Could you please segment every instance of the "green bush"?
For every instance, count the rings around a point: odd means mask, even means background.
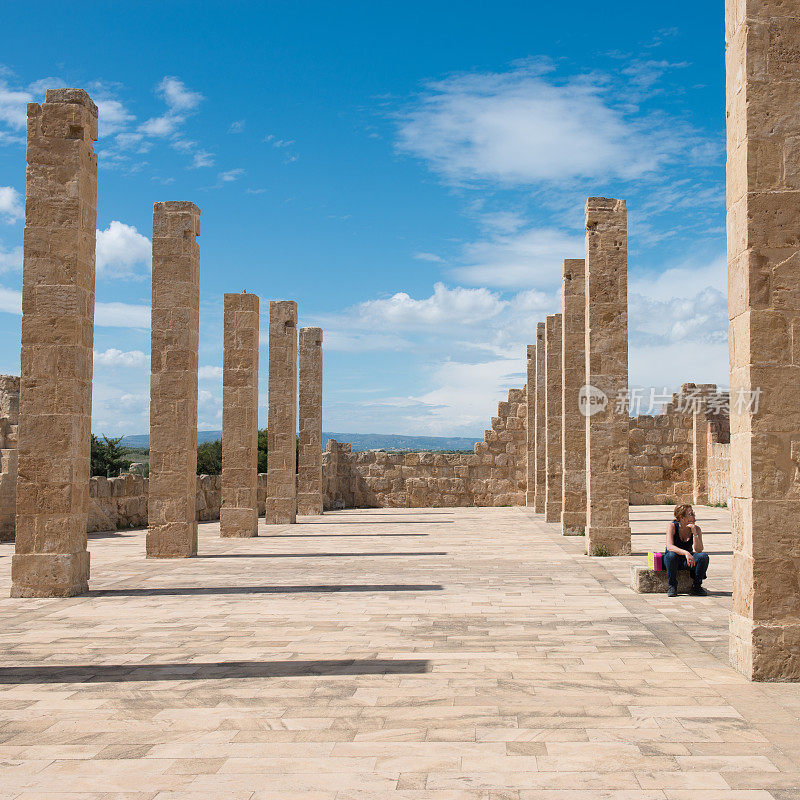
[[[132,462],[125,457],[128,453],[126,448],[119,446],[123,437],[114,438],[105,436],[101,438],[91,434],[90,460],[92,476],[115,477],[119,476],[121,471],[127,470]]]
[[[221,474],[222,462],[222,443],[220,439],[213,441],[199,444],[197,448],[197,474],[213,475],[217,475]]]
[[[605,546],[601,545],[592,546],[591,555],[597,557],[609,557],[611,554],[609,550]]]

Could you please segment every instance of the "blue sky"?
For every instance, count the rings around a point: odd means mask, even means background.
[[[100,107],[98,229],[93,430],[104,434],[148,431],[149,253],[153,201],[192,200],[202,208],[201,259],[200,428],[221,428],[222,295],[247,289],[262,299],[262,394],[266,397],[266,314],[269,299],[297,299],[301,324],[324,327],[325,430],[440,435],[480,435],[507,388],[524,384],[524,345],[533,341],[536,322],[560,308],[561,261],[583,255],[583,205],[589,195],[624,197],[629,213],[630,385],[676,388],[683,381],[727,383],[724,210],[724,36],[722,3],[616,3],[611,9],[586,0],[562,4],[528,3],[127,2],[62,4],[6,5],[0,78],[0,372],[19,373],[19,300],[25,178],[24,103],[43,100],[45,87],[85,87]]]

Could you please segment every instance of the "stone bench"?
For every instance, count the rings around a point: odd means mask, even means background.
[[[655,571],[646,566],[635,566],[631,567],[631,587],[634,592],[641,593],[661,593],[666,594],[668,586],[667,571]],[[678,593],[683,594],[688,592],[693,583],[689,569],[679,569],[678,576]]]

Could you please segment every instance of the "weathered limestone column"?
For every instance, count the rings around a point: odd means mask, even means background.
[[[560,522],[562,507],[562,448],[561,444],[562,404],[561,334],[562,318],[560,314],[546,316],[545,329],[545,425],[546,442],[545,449],[546,471],[545,520],[549,522]]]
[[[544,514],[545,510],[546,488],[546,436],[545,387],[546,372],[545,367],[545,322],[537,323],[536,350],[535,399],[535,484],[534,513]]]
[[[270,305],[269,344],[267,494],[265,520],[266,524],[284,524],[296,522],[297,505],[296,488],[297,404],[297,306],[295,301],[272,301]]]
[[[200,209],[191,202],[174,201],[155,203],[153,214],[150,440],[147,558],[191,557],[197,554],[196,494],[199,303],[199,247],[195,238],[200,235]]]
[[[782,0],[730,0],[726,4],[728,142],[727,201],[731,383],[731,472],[733,555],[733,595],[730,650],[733,666],[752,680],[800,680],[800,550],[797,526],[800,518],[800,216],[800,115],[796,101],[800,93],[800,61],[798,57],[800,5]]]
[[[586,205],[585,316],[585,334],[586,384],[607,397],[607,404],[593,406],[594,413],[586,416],[587,550],[590,555],[601,553],[613,555],[629,554],[631,547],[629,516],[629,419],[626,400],[628,389],[627,294],[627,217],[625,200],[589,198]]]
[[[693,428],[692,432],[693,460],[693,503],[697,505],[704,505],[708,503],[708,461],[709,431],[710,425],[706,417],[706,408],[705,401],[701,400],[693,410]]]
[[[322,347],[323,333],[320,327],[306,327],[299,330],[299,460],[297,505],[299,515],[318,515],[323,513],[322,478]]]
[[[536,481],[535,423],[536,389],[536,345],[527,345],[526,373],[527,377],[526,390],[526,506],[535,507]]]
[[[12,597],[73,596],[87,591],[90,566],[86,535],[89,493],[97,171],[93,142],[97,140],[97,108],[85,91],[78,89],[47,90],[45,104],[28,104],[26,215],[24,244],[21,351],[20,410],[15,553],[12,560]]]
[[[0,542],[14,540],[15,532],[16,500],[16,488],[18,472],[18,442],[20,378],[12,375],[0,375]]]
[[[257,535],[258,521],[257,482],[258,447],[258,361],[259,339],[259,298],[256,294],[224,294],[223,418],[220,529],[221,537],[252,537]]]
[[[563,479],[562,502],[562,531],[564,535],[576,535],[584,533],[586,524],[586,421],[579,404],[579,392],[585,381],[585,260],[564,260],[563,267],[562,362],[562,382],[563,394],[562,417],[562,471]]]

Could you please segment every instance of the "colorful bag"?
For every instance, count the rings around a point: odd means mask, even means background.
[[[664,571],[663,558],[663,552],[648,552],[648,565],[651,570],[658,571]]]

